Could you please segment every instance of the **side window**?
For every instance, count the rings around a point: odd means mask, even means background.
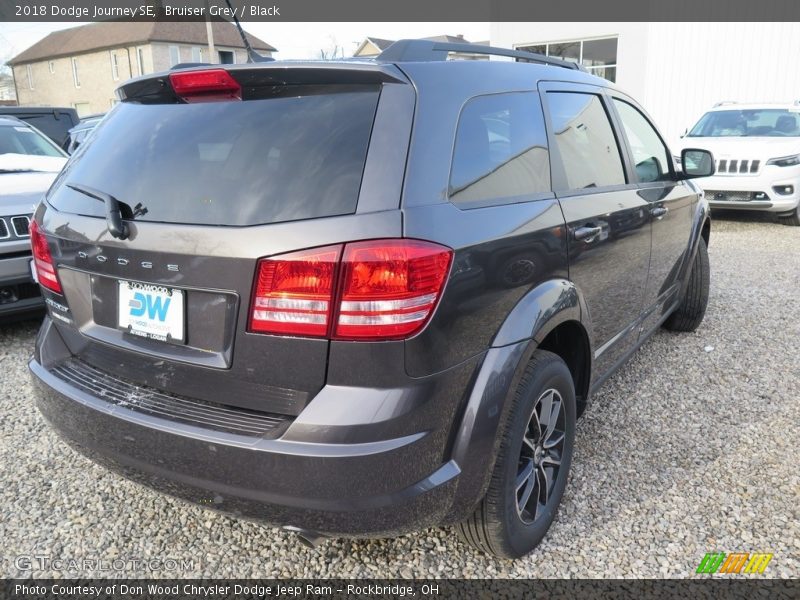
[[[570,189],[581,189],[625,184],[626,180],[620,152],[611,124],[599,96],[586,93],[548,92],[548,103],[553,124],[554,139],[559,152],[567,179],[567,184]]]
[[[666,180],[671,178],[670,163],[670,154],[653,127],[640,111],[630,104],[622,100],[614,99],[614,103],[622,121],[634,160],[637,176],[640,182],[653,182]]]
[[[540,99],[537,92],[516,92],[475,97],[466,103],[459,118],[449,188],[449,199],[457,205],[486,201],[518,198],[523,199],[532,195],[551,192],[549,162],[546,133]]]

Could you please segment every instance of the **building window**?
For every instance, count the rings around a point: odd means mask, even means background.
[[[138,47],[136,52],[137,60],[138,73],[140,76],[145,74],[144,67],[144,62],[143,49]]]
[[[75,88],[80,88],[80,84],[77,58],[73,57],[72,59],[71,57],[72,72],[74,84]]]
[[[109,51],[111,67],[113,81],[117,81],[119,79],[119,75],[118,60],[116,52]]]
[[[56,73],[55,72],[55,65],[54,61],[49,61],[48,64],[49,72],[52,74]]]
[[[198,47],[192,47],[192,62],[198,63],[203,62],[202,53],[202,48]]]
[[[218,52],[219,60],[219,64],[235,64],[235,52],[231,51],[222,51],[222,50]]]
[[[180,57],[180,50],[178,46],[170,46],[169,49],[170,62],[170,66],[173,67],[181,62]]]
[[[32,72],[32,67],[29,63],[26,67],[27,78],[29,89],[33,91],[34,87]]]
[[[582,64],[589,72],[613,82],[616,82],[617,53],[618,37],[542,43],[516,46],[518,50],[529,51]]]
[[[91,107],[90,103],[86,102],[81,102],[79,103],[73,103],[73,107],[75,108],[77,112],[79,117],[84,117],[91,114]]]

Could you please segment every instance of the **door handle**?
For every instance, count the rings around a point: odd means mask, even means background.
[[[601,234],[603,228],[599,226],[584,226],[579,228],[578,228],[573,231],[573,238],[578,241],[582,240],[587,242],[591,242],[594,238]]]
[[[664,207],[655,207],[650,210],[651,215],[656,218],[659,219],[664,216],[668,212],[668,208]]]

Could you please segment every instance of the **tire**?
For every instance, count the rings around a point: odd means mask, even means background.
[[[487,492],[472,516],[455,526],[459,536],[479,551],[503,558],[517,558],[529,553],[541,542],[554,519],[566,486],[573,453],[575,431],[576,407],[574,384],[568,367],[560,357],[548,351],[537,350],[528,364],[516,390]],[[545,413],[549,398],[550,406],[558,406],[558,410],[549,412],[554,415],[552,433],[548,438],[544,427],[546,442],[542,443],[538,421],[546,422]],[[550,477],[549,494],[543,494],[545,474]],[[527,492],[529,498],[523,509],[518,509]],[[523,485],[517,489],[516,481],[524,481]],[[560,460],[560,465],[555,467],[555,460]]]
[[[663,324],[664,328],[672,331],[689,332],[696,330],[703,320],[708,303],[710,282],[710,266],[707,248],[705,240],[701,237],[698,243],[698,248],[681,302],[675,310]]]
[[[800,204],[791,215],[787,216],[779,217],[778,219],[782,224],[790,226],[800,226]]]

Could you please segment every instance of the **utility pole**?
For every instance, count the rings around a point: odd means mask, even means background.
[[[209,56],[207,62],[212,63],[218,62],[216,59],[216,54],[214,41],[213,30],[210,14],[210,7],[209,0],[206,0],[206,26]]]

